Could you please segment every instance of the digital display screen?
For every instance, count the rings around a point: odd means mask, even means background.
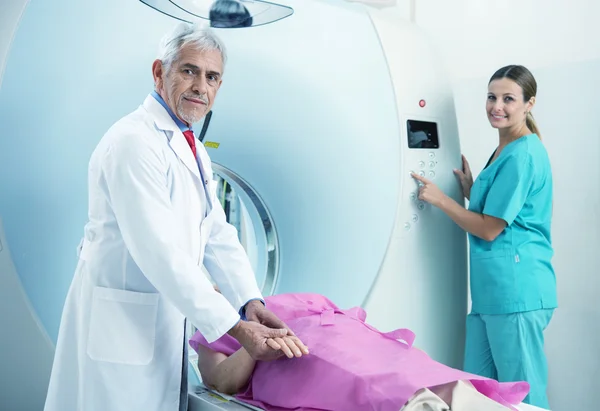
[[[408,147],[412,149],[439,149],[439,139],[437,127],[437,123],[431,122],[412,120],[407,120]]]

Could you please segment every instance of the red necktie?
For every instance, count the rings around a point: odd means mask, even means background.
[[[194,155],[194,158],[196,158],[196,153],[195,138],[192,130],[186,130],[183,134],[187,141]]]

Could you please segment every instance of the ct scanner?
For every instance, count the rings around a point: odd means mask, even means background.
[[[253,28],[216,30],[228,48],[229,61],[204,139],[218,175],[238,193],[251,234],[246,244],[253,245],[252,260],[264,294],[310,291],[324,294],[341,307],[364,306],[370,323],[384,331],[406,326],[416,333],[415,344],[443,363],[461,367],[467,309],[467,255],[465,234],[440,212],[416,199],[417,185],[408,173],[415,171],[430,178],[457,201],[463,200],[452,170],[462,163],[452,92],[436,53],[418,28],[396,17],[391,10],[343,0],[281,0],[279,4],[257,1],[247,3],[253,16]],[[136,108],[153,87],[150,69],[160,37],[179,19],[191,21],[206,19],[209,1],[187,0],[106,0],[102,2],[19,0],[4,18],[0,54],[0,110],[4,131],[0,143],[0,306],[1,410],[42,410],[62,307],[76,265],[76,250],[86,218],[86,174],[88,157],[101,136],[114,121]],[[190,410],[248,410],[243,406],[209,393],[192,377]]]

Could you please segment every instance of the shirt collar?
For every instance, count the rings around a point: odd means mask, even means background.
[[[192,127],[187,126],[184,122],[177,117],[163,99],[154,89],[151,94],[165,109],[170,116],[177,125],[182,132],[189,130],[192,130]]]

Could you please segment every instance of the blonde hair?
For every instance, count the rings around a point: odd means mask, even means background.
[[[531,112],[527,112],[526,119],[526,126],[541,139],[541,137],[539,129],[535,120]]]

